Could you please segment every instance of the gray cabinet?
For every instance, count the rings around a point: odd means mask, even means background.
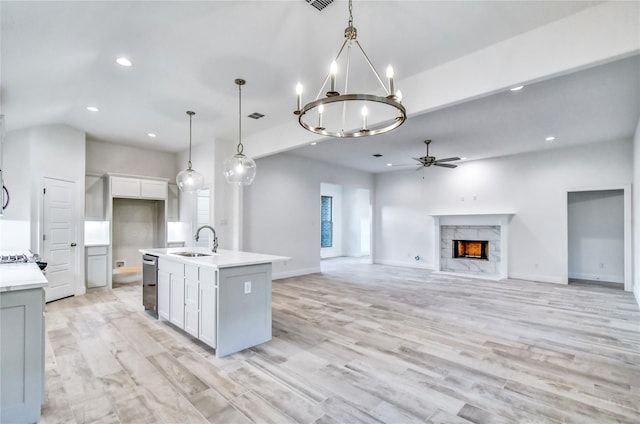
[[[107,246],[90,246],[86,248],[86,285],[88,288],[99,287],[103,287],[107,285],[108,275],[109,270],[108,267],[108,250]]]
[[[271,270],[271,263],[217,269],[209,266],[199,266],[189,263],[178,262],[161,257],[158,261],[158,314],[160,319],[166,320],[212,347],[216,349],[216,356],[221,357],[268,341],[272,339]]]
[[[216,356],[221,357],[268,341],[272,339],[271,263],[219,269],[218,294],[218,327]]]
[[[0,293],[0,423],[33,423],[40,421],[40,409],[43,401],[44,387],[44,292],[43,288],[9,291]]]

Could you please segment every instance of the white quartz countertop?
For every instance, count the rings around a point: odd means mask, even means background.
[[[176,248],[144,249],[139,250],[140,253],[152,255],[172,260],[200,266],[207,266],[215,268],[227,268],[241,266],[284,261],[292,259],[287,257],[264,254],[218,249],[217,253],[213,254],[210,249],[199,247],[178,247]],[[201,253],[212,255],[210,256],[187,257],[175,254],[184,251]]]
[[[9,264],[0,264],[0,292],[31,289],[44,287],[48,285],[48,282],[36,263],[13,263]]]

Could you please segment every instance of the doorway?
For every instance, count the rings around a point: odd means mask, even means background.
[[[45,290],[45,298],[48,302],[75,295],[75,284],[77,248],[76,232],[77,226],[75,215],[75,182],[45,177],[43,183],[44,187],[43,194],[43,260],[48,263],[46,270],[46,276],[49,283]]]
[[[625,207],[624,190],[620,189],[582,191],[568,192],[567,200],[568,234],[568,275],[570,283],[598,284],[620,289],[624,289],[625,275]]]
[[[344,256],[360,258],[370,260],[371,249],[372,213],[370,190],[326,183],[321,183],[320,210],[318,211],[320,216],[320,255],[321,259],[340,257]]]

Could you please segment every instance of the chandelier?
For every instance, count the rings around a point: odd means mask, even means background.
[[[405,107],[401,104],[402,97],[401,92],[395,90],[393,70],[390,64],[386,70],[387,84],[384,83],[357,39],[357,31],[353,24],[352,1],[349,0],[349,17],[348,26],[344,32],[345,39],[335,59],[332,63],[323,84],[314,100],[306,104],[302,104],[302,86],[299,82],[296,87],[297,101],[297,107],[293,114],[298,116],[299,124],[307,130],[317,134],[336,137],[360,137],[385,133],[398,127],[404,123],[407,118]],[[351,49],[360,51],[365,62],[382,88],[384,95],[350,93],[349,87],[350,68],[352,64]],[[337,86],[338,66],[341,56],[345,50],[344,83],[342,94]],[[362,81],[361,74],[357,79]]]
[[[224,173],[227,183],[241,185],[250,185],[254,180],[256,173],[256,164],[254,160],[244,154],[243,151],[244,147],[242,143],[242,127],[241,123],[242,115],[242,104],[241,87],[246,84],[246,80],[238,78],[239,79],[235,79],[235,84],[238,85],[239,99],[239,112],[238,143],[235,155],[225,160],[224,165]]]
[[[192,128],[192,118],[195,112],[191,111],[186,112],[189,117],[189,157],[186,170],[179,172],[176,177],[176,183],[180,190],[186,192],[191,192],[199,190],[203,186],[204,180],[204,176],[192,168],[191,155],[191,148],[192,144],[191,140]]]

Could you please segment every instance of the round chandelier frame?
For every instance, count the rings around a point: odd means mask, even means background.
[[[344,32],[345,39],[315,99],[303,106],[301,99],[302,87],[299,83],[296,89],[298,97],[297,102],[297,108],[293,113],[298,116],[298,122],[304,129],[320,135],[345,138],[354,137],[360,137],[385,133],[398,127],[406,121],[407,117],[406,108],[401,104],[402,94],[394,88],[393,71],[390,65],[387,69],[388,86],[384,84],[375,68],[357,39],[357,29],[353,26],[352,1],[349,0],[349,19],[348,26]],[[386,95],[348,93],[350,71],[351,51],[353,44],[358,48]],[[331,128],[325,127],[323,120],[324,108],[331,106],[335,107],[338,102],[342,104],[342,117],[339,121],[339,126]],[[347,54],[345,74],[344,95],[337,91],[336,82],[337,63],[346,47]],[[347,104],[351,102],[358,102],[364,105],[361,110],[362,118],[361,125],[355,126],[352,115],[350,122],[346,123]],[[378,110],[383,110],[385,114],[384,118],[372,124],[368,124],[368,110],[367,105]],[[325,89],[328,81],[331,85],[324,97],[320,97]],[[311,117],[311,112],[316,112],[315,117]],[[348,124],[352,128],[345,128]]]

